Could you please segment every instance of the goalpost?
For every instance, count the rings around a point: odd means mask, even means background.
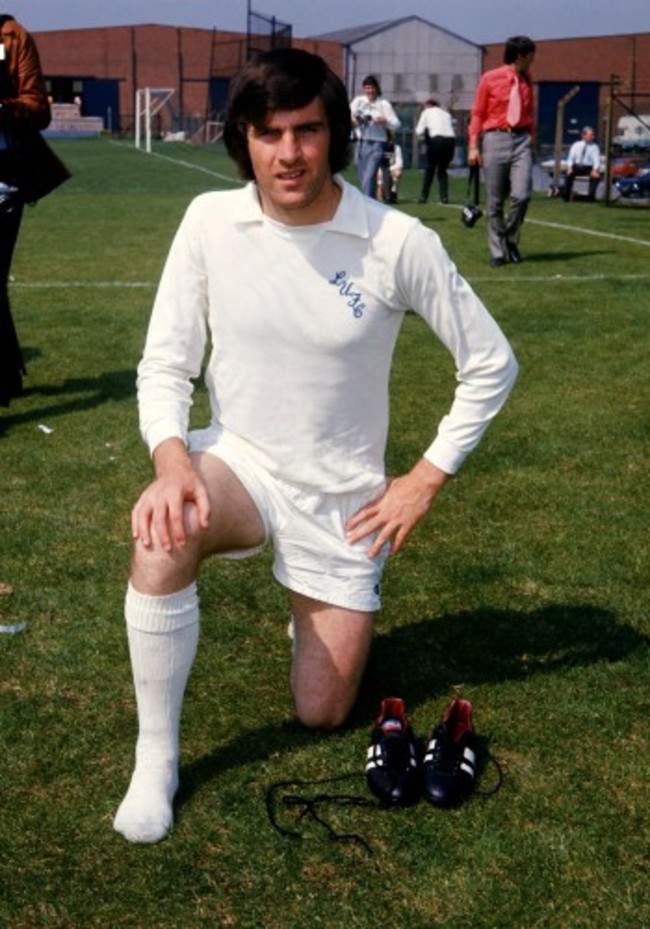
[[[147,153],[151,153],[151,132],[153,119],[168,102],[175,93],[175,89],[145,87],[136,90],[135,101],[135,148],[140,149],[142,145],[142,138],[144,134],[144,146]]]

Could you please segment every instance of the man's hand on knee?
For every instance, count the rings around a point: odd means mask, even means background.
[[[174,546],[182,546],[186,544],[190,528],[189,521],[195,514],[199,529],[208,529],[210,514],[210,505],[207,490],[202,480],[192,465],[191,459],[183,443],[177,439],[170,439],[160,445],[154,452],[156,478],[141,495],[132,512],[132,535],[146,548],[151,548],[156,538],[164,550],[171,551]],[[194,505],[191,510],[188,504]]]

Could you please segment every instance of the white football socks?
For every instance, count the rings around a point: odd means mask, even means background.
[[[173,824],[173,799],[178,786],[179,746],[179,725],[184,693],[196,652],[199,632],[199,608],[196,583],[177,593],[165,596],[142,595],[129,584],[126,597],[125,610],[131,663],[137,704],[139,729],[135,755],[135,767],[128,791],[114,818],[114,828],[132,842],[156,843],[167,835]]]

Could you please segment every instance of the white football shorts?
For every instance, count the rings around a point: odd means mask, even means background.
[[[205,452],[217,456],[235,473],[253,500],[265,525],[267,539],[274,547],[273,573],[278,582],[288,589],[325,603],[353,610],[373,612],[381,608],[380,583],[389,545],[373,560],[366,554],[372,540],[370,536],[353,545],[345,539],[345,523],[360,507],[382,495],[385,483],[363,493],[323,494],[304,487],[290,484],[271,475],[237,442],[219,430],[211,428],[189,432],[189,452]],[[238,559],[248,557],[258,552],[258,548],[225,553],[220,556]]]

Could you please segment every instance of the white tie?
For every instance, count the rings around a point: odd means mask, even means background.
[[[507,121],[510,128],[515,128],[519,125],[521,114],[521,100],[518,76],[515,74],[515,79],[510,92],[507,114]]]

